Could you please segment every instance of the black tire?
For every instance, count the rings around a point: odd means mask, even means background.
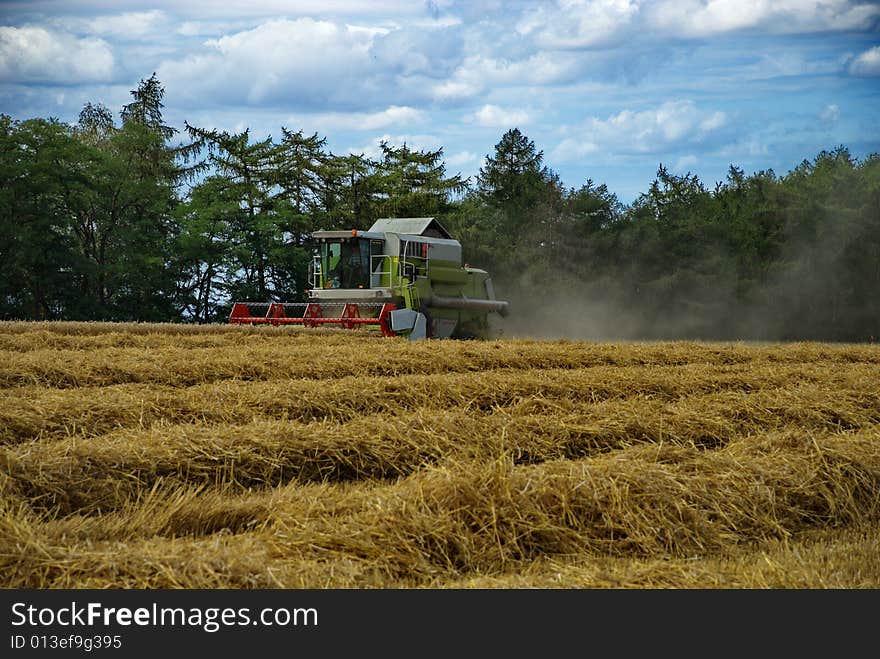
[[[465,326],[457,325],[451,336],[451,338],[458,340],[475,340],[480,337],[467,327]]]

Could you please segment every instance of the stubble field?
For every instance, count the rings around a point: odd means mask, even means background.
[[[880,346],[829,344],[604,343],[520,340],[411,342],[344,330],[131,324],[6,322],[0,333],[0,587],[22,588],[880,588]]]

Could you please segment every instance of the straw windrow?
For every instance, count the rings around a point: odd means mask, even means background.
[[[269,587],[877,587],[880,583],[880,354],[874,346],[810,344],[772,345],[678,343],[640,344],[516,341],[411,343],[341,330],[56,323],[0,323],[0,569],[5,587]]]

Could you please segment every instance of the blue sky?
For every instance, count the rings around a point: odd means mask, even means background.
[[[563,0],[557,2],[304,0],[220,1],[0,0],[0,111],[19,119],[50,116],[73,123],[85,102],[101,102],[117,114],[139,81],[155,72],[165,87],[166,122],[182,130],[184,120],[197,126],[237,131],[249,127],[253,136],[279,135],[281,126],[326,137],[330,151],[377,154],[380,139],[421,149],[443,148],[448,173],[474,177],[506,129],[517,127],[533,141],[567,186],[578,187],[589,178],[604,183],[626,203],[646,191],[660,163],[677,173],[694,172],[711,188],[734,163],[749,172],[772,168],[780,175],[824,149],[845,145],[860,159],[880,148],[880,2],[859,0]]]

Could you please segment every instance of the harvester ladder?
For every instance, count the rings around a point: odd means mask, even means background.
[[[407,308],[418,311],[420,308],[420,298],[418,290],[414,282],[410,282],[402,287],[402,294]]]

